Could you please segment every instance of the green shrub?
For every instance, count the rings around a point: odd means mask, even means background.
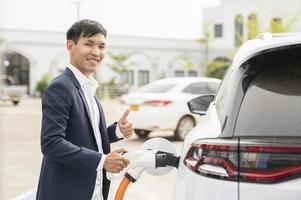
[[[213,60],[209,62],[206,68],[206,75],[209,77],[217,78],[222,79],[223,76],[225,72],[230,64],[231,61],[230,60],[218,58],[218,59]]]
[[[50,75],[49,74],[45,74],[42,78],[37,84],[36,88],[36,92],[38,92],[38,95],[41,97],[47,88],[51,79]]]

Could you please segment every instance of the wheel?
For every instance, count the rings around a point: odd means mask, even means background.
[[[134,129],[135,133],[139,136],[137,137],[144,138],[145,138],[149,135],[150,131],[148,130],[138,129]]]
[[[185,116],[181,118],[177,126],[175,133],[175,138],[179,140],[184,140],[186,136],[196,125],[196,123],[193,117],[189,116]]]
[[[12,100],[13,105],[18,105],[20,101],[18,101],[14,100],[13,102]]]

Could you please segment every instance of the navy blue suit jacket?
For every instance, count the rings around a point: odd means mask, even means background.
[[[89,108],[79,83],[70,69],[66,68],[64,72],[53,80],[45,92],[42,99],[42,114],[41,149],[43,154],[43,158],[37,194],[37,200],[90,200],[92,196],[94,189],[96,177],[96,169],[103,155],[99,153],[90,119]],[[100,117],[99,129],[101,134],[103,152],[106,154],[110,152],[110,143],[119,140],[115,133],[116,123],[106,128],[105,117],[101,106],[97,98],[96,98],[99,109]],[[106,178],[106,173],[104,169],[103,174],[103,193],[104,199],[107,199],[110,182]]]

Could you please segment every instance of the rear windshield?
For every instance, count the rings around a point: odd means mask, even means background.
[[[167,92],[172,89],[172,88],[176,86],[176,84],[166,83],[154,83],[143,87],[136,92],[143,93],[163,93]]]
[[[205,94],[216,93],[217,90],[219,86],[219,83],[200,82],[199,82],[195,83],[193,83],[189,85],[185,88],[183,90],[184,93],[197,94]]]
[[[288,54],[284,54],[285,58],[279,59],[273,61],[269,60],[269,64],[270,66],[256,76],[250,84],[248,89],[242,102],[237,121],[235,135],[252,136],[301,136],[301,60],[301,56],[291,56]]]

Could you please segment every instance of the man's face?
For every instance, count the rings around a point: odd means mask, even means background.
[[[84,37],[81,35],[76,45],[72,40],[68,40],[67,43],[67,48],[70,54],[70,63],[76,67],[86,76],[88,76],[95,72],[103,59],[105,55],[105,43],[106,41],[105,36],[100,33],[97,34],[90,37]]]

